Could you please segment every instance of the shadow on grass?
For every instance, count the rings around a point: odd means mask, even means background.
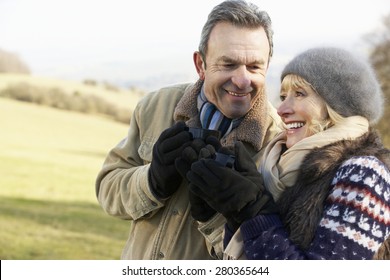
[[[111,239],[115,239],[119,241],[124,241],[129,229],[129,222],[108,216],[96,202],[96,204],[84,202],[63,202],[43,200],[36,200],[20,198],[0,197],[0,217],[9,218],[13,220],[26,220],[54,228],[58,230],[63,230],[82,233],[94,233]]]

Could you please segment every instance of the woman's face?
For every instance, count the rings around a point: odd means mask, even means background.
[[[313,130],[309,128],[311,125],[321,123],[327,118],[327,114],[325,102],[322,99],[310,86],[297,83],[292,83],[290,78],[288,80],[289,74],[283,79],[280,94],[281,103],[277,111],[286,127],[286,134],[287,138],[286,145],[288,149],[301,140],[314,134]]]

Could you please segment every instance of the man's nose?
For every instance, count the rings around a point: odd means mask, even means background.
[[[232,81],[239,89],[243,89],[248,88],[251,84],[250,74],[245,65],[238,67],[234,72],[233,74]]]

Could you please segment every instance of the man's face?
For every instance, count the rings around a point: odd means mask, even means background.
[[[215,105],[226,116],[230,118],[238,118],[244,116],[251,108],[257,99],[263,92],[269,57],[269,41],[263,28],[250,29],[237,27],[227,22],[221,22],[214,27],[210,35],[206,57],[204,62],[199,54],[194,57],[200,77],[204,79],[205,94],[208,100]]]

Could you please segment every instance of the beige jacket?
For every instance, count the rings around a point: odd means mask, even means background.
[[[196,104],[196,100],[202,84],[199,80],[196,84],[185,84],[164,88],[148,95],[141,100],[134,111],[127,137],[110,151],[96,180],[96,193],[99,203],[108,214],[131,221],[129,237],[122,253],[122,259],[203,259],[222,258],[223,248],[223,233],[225,220],[219,213],[207,222],[199,223],[191,217],[188,196],[188,189],[185,180],[173,196],[166,200],[162,201],[156,198],[151,192],[147,176],[152,158],[152,152],[153,146],[163,130],[173,125],[175,121],[185,120],[189,126],[200,127]],[[239,126],[230,133],[226,138],[222,139],[223,145],[232,146],[235,140],[242,140],[256,160],[260,157],[259,150],[265,143],[272,139],[275,134],[280,131],[280,120],[275,110],[268,101],[262,101],[263,97],[256,102],[253,110],[248,113]]]

